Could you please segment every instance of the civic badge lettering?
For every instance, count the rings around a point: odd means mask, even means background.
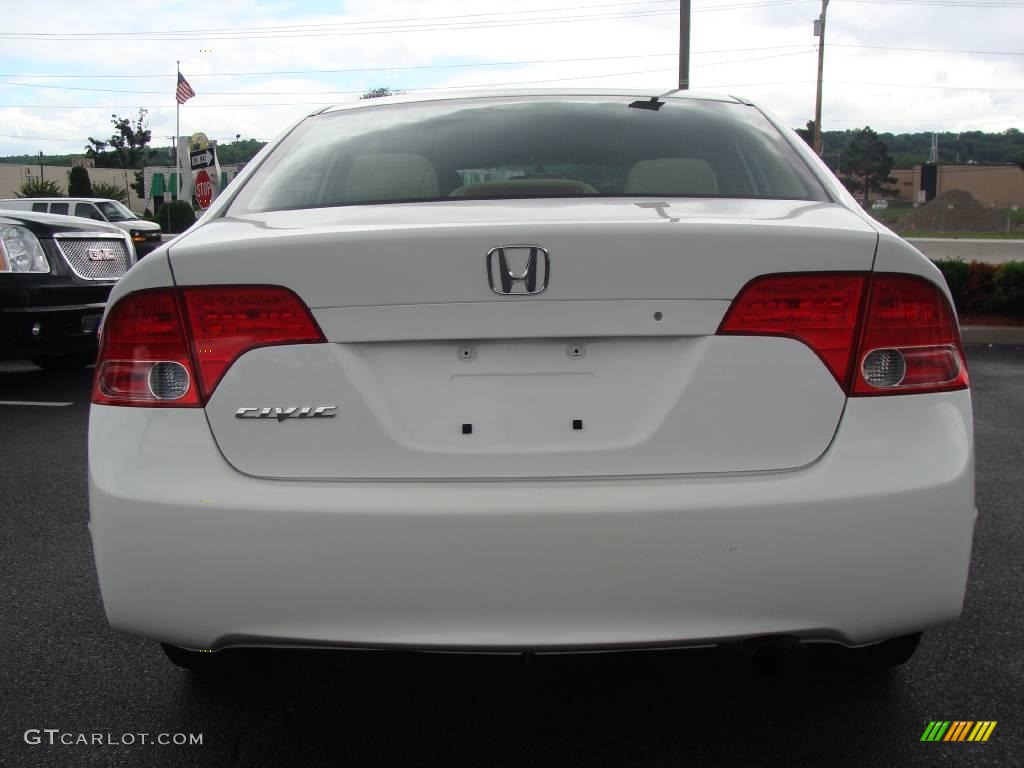
[[[235,414],[235,418],[246,419],[275,419],[280,422],[289,419],[332,418],[336,416],[337,405],[324,405],[320,406],[263,407],[240,407]]]

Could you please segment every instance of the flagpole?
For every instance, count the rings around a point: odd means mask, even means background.
[[[179,153],[180,121],[180,102],[177,96],[178,79],[180,79],[180,60],[177,60],[177,75],[175,87],[176,99],[176,129],[174,151],[174,155],[176,164],[177,188],[175,192],[176,199],[182,187],[181,173],[182,175]]]

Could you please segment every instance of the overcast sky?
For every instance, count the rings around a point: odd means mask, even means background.
[[[198,95],[181,108],[181,133],[203,130],[213,139],[271,138],[291,121],[321,105],[354,99],[364,89],[379,86],[408,89],[489,85],[675,87],[677,74],[678,1],[528,0],[512,3],[489,0],[364,0],[336,1],[186,0],[106,6],[61,0],[5,1],[0,48],[0,154],[81,152],[88,136],[109,137],[111,112],[126,115],[147,107],[155,145],[166,145],[175,131],[175,59]],[[823,125],[826,130],[870,125],[880,131],[985,130],[1024,129],[1024,0],[832,0],[829,8]],[[747,96],[799,127],[813,116],[817,45],[812,28],[821,0],[693,0],[691,87]]]

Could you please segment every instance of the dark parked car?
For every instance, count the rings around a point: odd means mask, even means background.
[[[116,200],[100,198],[78,198],[58,197],[56,198],[32,198],[0,199],[0,209],[8,209],[77,216],[110,223],[129,234],[135,247],[137,257],[141,258],[162,245],[162,232],[159,224],[140,218],[135,212]]]
[[[96,359],[98,327],[111,289],[137,259],[129,234],[110,224],[67,216],[0,209],[0,360],[27,358],[45,368],[64,368],[88,365]]]

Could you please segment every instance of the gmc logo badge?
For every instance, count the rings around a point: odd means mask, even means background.
[[[86,250],[86,258],[91,261],[111,261],[117,259],[114,250],[109,248],[90,248]]]

